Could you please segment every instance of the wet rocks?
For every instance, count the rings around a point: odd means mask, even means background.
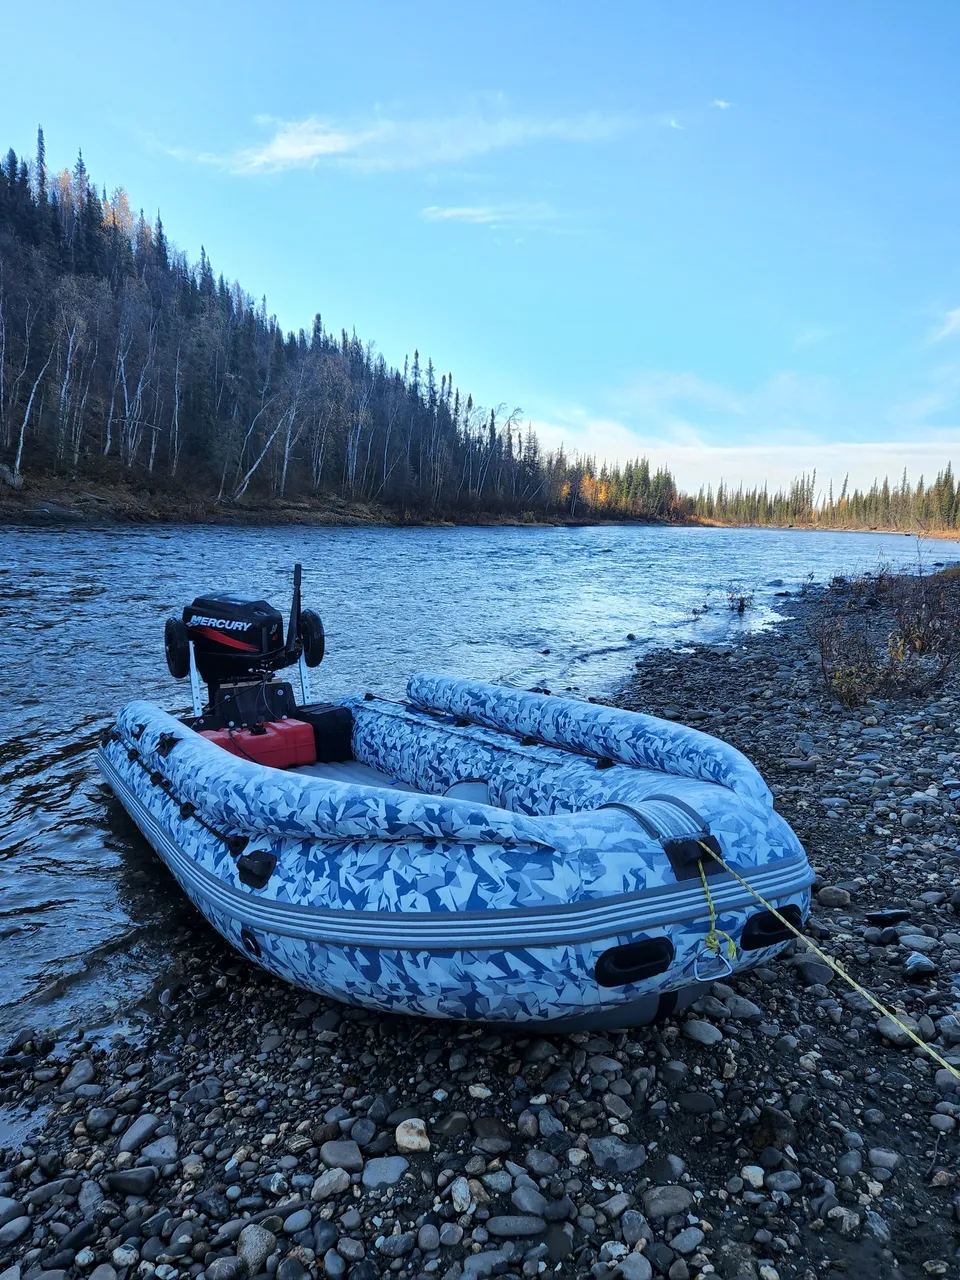
[[[153,1136],[160,1124],[159,1118],[155,1115],[147,1114],[137,1117],[124,1132],[117,1147],[119,1151],[135,1153]]]
[[[157,1170],[153,1167],[142,1167],[111,1172],[106,1175],[109,1188],[124,1195],[145,1196],[150,1193],[158,1178]]]
[[[15,1243],[28,1233],[31,1226],[31,1218],[25,1214],[7,1220],[0,1228],[0,1247],[6,1247]]]
[[[419,1022],[339,1006],[292,991],[205,940],[142,1042],[117,1038],[108,1049],[77,1040],[56,1058],[28,1035],[0,1066],[0,1101],[51,1109],[36,1143],[0,1153],[0,1232],[23,1219],[23,1235],[0,1248],[0,1280],[305,1280],[308,1276],[468,1280],[472,1276],[653,1279],[791,1280],[804,1275],[869,1274],[872,1280],[921,1280],[927,1262],[953,1258],[960,1199],[960,1085],[950,1069],[924,1060],[918,1048],[799,941],[736,977],[703,986],[693,1007],[654,1026],[537,1036],[519,1028]],[[850,714],[820,693],[816,661],[800,627],[739,642],[648,658],[623,696],[655,712],[667,687],[683,722],[689,706],[710,708],[710,728],[756,759],[816,866],[818,899],[806,934],[950,1062],[960,1063],[960,705],[956,693]],[[909,831],[899,817],[922,812],[922,826]],[[785,755],[815,765],[815,772],[786,766]]]
[[[92,1083],[96,1076],[96,1069],[92,1061],[88,1058],[80,1058],[72,1066],[61,1086],[61,1092],[65,1093],[72,1092],[82,1086]]]

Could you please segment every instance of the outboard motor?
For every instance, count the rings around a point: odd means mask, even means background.
[[[277,673],[300,662],[304,701],[309,702],[309,686],[303,667],[318,667],[324,656],[325,640],[322,622],[316,611],[300,609],[301,564],[294,565],[294,589],[287,634],[284,638],[282,614],[267,602],[225,593],[202,594],[183,610],[182,618],[168,618],[165,627],[165,646],[168,669],[177,680],[191,675],[198,728],[213,729],[253,726],[295,714],[296,704],[291,683],[271,678]],[[199,679],[208,685],[207,705],[199,708]]]

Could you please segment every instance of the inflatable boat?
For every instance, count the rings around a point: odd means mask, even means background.
[[[232,945],[271,973],[303,989],[370,1008],[414,1015],[577,1029],[640,1025],[686,1005],[717,978],[769,961],[793,935],[715,855],[797,928],[808,914],[813,874],[798,838],[774,810],[770,792],[752,763],[730,746],[691,728],[610,707],[440,675],[414,675],[401,702],[366,694],[327,704],[311,701],[308,670],[323,657],[323,627],[317,615],[299,608],[299,567],[286,640],[280,614],[265,602],[224,595],[202,596],[166,625],[167,660],[173,675],[192,679],[194,715],[178,718],[145,701],[130,702],[103,738],[98,760],[103,777],[196,907]],[[277,672],[300,667],[301,701]]]

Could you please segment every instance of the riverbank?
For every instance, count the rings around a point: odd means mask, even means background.
[[[510,1029],[475,1028],[385,1017],[303,996],[242,963],[210,933],[201,930],[159,987],[138,1034],[77,1038],[53,1054],[40,1029],[24,1031],[0,1061],[0,1098],[44,1117],[39,1136],[0,1154],[0,1280],[150,1277],[231,1280],[244,1274],[299,1280],[307,1273],[370,1280],[377,1276],[594,1275],[599,1280],[687,1280],[713,1272],[727,1279],[956,1276],[954,1228],[960,1094],[925,1058],[882,1035],[871,1008],[809,953],[792,954],[727,986],[719,982],[687,1018],[607,1036],[531,1037]],[[819,875],[811,936],[947,1056],[960,1063],[955,977],[960,974],[960,871],[956,801],[960,799],[960,707],[955,682],[929,696],[844,710],[823,693],[812,635],[820,600],[812,593],[784,600],[782,625],[736,643],[649,654],[620,693],[619,704],[697,724],[748,752],[774,787],[778,807],[805,843]],[[875,922],[868,913],[892,908],[903,917]]]
[[[528,513],[515,515],[493,512],[462,513],[454,519],[426,516],[373,502],[351,501],[329,496],[310,499],[261,499],[246,496],[242,501],[218,503],[215,499],[160,480],[156,485],[132,482],[63,481],[31,479],[19,489],[0,484],[0,524],[57,525],[154,525],[177,524],[247,527],[294,526],[314,527],[331,526],[477,526],[574,527],[622,522],[597,517],[545,516]]]
[[[627,523],[723,529],[742,528],[818,533],[877,533],[960,541],[960,530],[913,529],[816,525],[733,525],[695,516],[667,521],[613,518],[597,515],[545,515],[528,512],[520,515],[491,512],[463,512],[450,519],[426,516],[373,502],[351,501],[333,497],[290,499],[245,498],[239,502],[222,502],[159,478],[155,483],[138,483],[125,478],[107,483],[93,479],[27,479],[21,489],[0,482],[0,525],[155,525],[176,524],[245,527],[295,526],[377,526],[576,527]]]

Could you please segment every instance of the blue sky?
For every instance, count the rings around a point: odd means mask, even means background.
[[[686,488],[711,478],[784,481],[803,467],[864,482],[886,471],[932,472],[960,446],[960,86],[960,6],[936,0],[856,2],[522,3],[258,3],[209,1],[133,7],[105,0],[92,8],[58,1],[7,13],[0,104],[4,145],[31,153],[42,121],[51,165],[72,165],[80,145],[92,176],[111,190],[119,183],[194,258],[204,243],[215,267],[261,296],[285,327],[307,326],[318,309],[329,328],[353,327],[396,364],[416,347],[482,404],[520,406],[545,440],[616,459],[642,452],[671,465]]]

